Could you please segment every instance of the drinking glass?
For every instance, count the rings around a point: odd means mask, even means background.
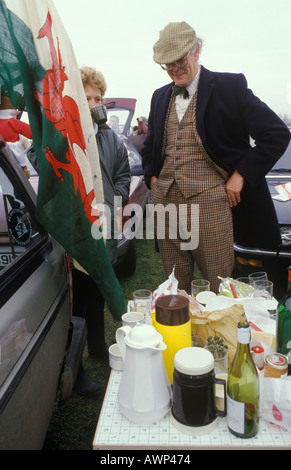
[[[133,291],[134,309],[137,312],[143,313],[144,317],[145,318],[146,318],[148,314],[150,318],[151,316],[152,292],[149,290],[143,289],[141,289],[134,292]]]
[[[239,277],[235,280],[238,282],[242,282],[249,285],[252,285],[254,281],[252,278],[248,277]]]
[[[209,291],[210,289],[210,283],[208,280],[202,279],[196,279],[191,282],[191,294],[193,298],[196,298],[197,294],[203,291]]]
[[[198,335],[192,335],[192,347],[198,347],[205,348],[207,344],[207,340],[204,338]]]
[[[222,346],[215,344],[210,344],[212,345],[207,345],[205,349],[209,350],[213,354],[214,358],[214,370],[216,378],[222,379],[227,381],[228,373],[228,350]],[[224,401],[224,390],[222,385],[216,383],[215,388],[215,402],[217,410],[224,410],[225,406]]]
[[[253,273],[248,276],[253,282],[259,280],[268,280],[268,277],[266,272],[257,272]]]
[[[256,280],[258,281],[254,281],[253,286],[255,291],[254,293],[254,297],[259,298],[259,297],[265,299],[272,299],[273,295],[273,282],[272,282],[268,280]]]
[[[228,350],[222,346],[217,344],[210,344],[204,348],[211,352],[214,358],[214,366],[215,374],[219,374],[228,373]]]

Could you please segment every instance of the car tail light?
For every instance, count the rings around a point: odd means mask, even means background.
[[[70,311],[70,320],[72,319],[73,303],[73,290],[72,275],[72,271],[70,257],[68,253],[66,252],[65,254],[67,271],[69,280],[69,293]]]
[[[263,262],[262,260],[250,259],[240,257],[236,257],[237,260],[240,264],[245,265],[259,267],[263,267]]]

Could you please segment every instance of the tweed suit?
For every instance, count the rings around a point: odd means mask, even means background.
[[[161,204],[165,207],[172,203],[177,209],[177,219],[181,218],[182,214],[179,210],[180,204],[187,205],[187,232],[192,234],[191,225],[196,224],[195,230],[199,238],[197,249],[185,250],[181,249],[181,243],[185,242],[180,233],[174,239],[171,232],[171,222],[169,216],[165,219],[165,236],[161,238],[162,231],[159,225],[164,223],[156,212],[156,229],[165,277],[169,276],[175,264],[175,274],[179,282],[179,288],[185,290],[190,293],[191,284],[194,274],[194,260],[196,261],[203,276],[210,281],[212,291],[217,291],[219,283],[217,273],[224,277],[230,276],[233,268],[233,237],[231,212],[224,187],[228,177],[227,172],[212,161],[203,146],[196,128],[196,113],[197,91],[191,101],[182,119],[179,123],[175,108],[175,99],[171,97],[165,123],[163,151],[164,164],[157,182],[152,188],[152,200],[155,205]],[[190,209],[193,204],[199,206],[199,220],[193,220],[193,214]]]
[[[264,248],[277,248],[281,242],[279,227],[274,206],[266,181],[265,176],[279,159],[286,149],[290,140],[290,131],[280,118],[248,88],[246,79],[243,74],[221,73],[211,71],[201,66],[198,90],[196,119],[197,129],[204,148],[213,161],[223,168],[231,175],[236,170],[245,180],[240,203],[232,209],[235,241],[239,244]],[[146,184],[150,188],[151,176],[159,177],[164,164],[162,153],[164,137],[164,126],[170,99],[173,81],[155,91],[152,96],[148,131],[142,151],[142,162]],[[255,143],[255,147],[250,145],[250,135]]]

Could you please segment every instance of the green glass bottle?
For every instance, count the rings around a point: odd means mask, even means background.
[[[248,322],[239,322],[238,326],[237,347],[236,353],[229,371],[227,386],[227,424],[230,431],[239,438],[249,438],[254,436],[258,433],[259,417],[259,381],[257,369],[253,361],[250,349],[250,328]]]
[[[288,283],[287,292],[285,296],[281,300],[278,305],[277,309],[276,322],[276,348],[277,352],[287,356],[290,351],[291,353],[291,266],[289,266],[288,271]]]

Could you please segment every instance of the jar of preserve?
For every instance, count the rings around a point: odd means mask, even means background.
[[[180,350],[175,354],[174,361],[173,387],[171,417],[174,427],[184,434],[199,435],[210,433],[217,427],[217,416],[226,416],[226,380],[215,378],[214,365],[214,358],[210,351],[199,347],[187,347]],[[222,384],[224,387],[224,411],[220,411],[216,409],[215,400],[215,384]]]
[[[287,376],[288,366],[287,358],[283,355],[279,353],[273,353],[266,356],[265,360],[264,377],[266,377],[279,378],[283,376]]]

